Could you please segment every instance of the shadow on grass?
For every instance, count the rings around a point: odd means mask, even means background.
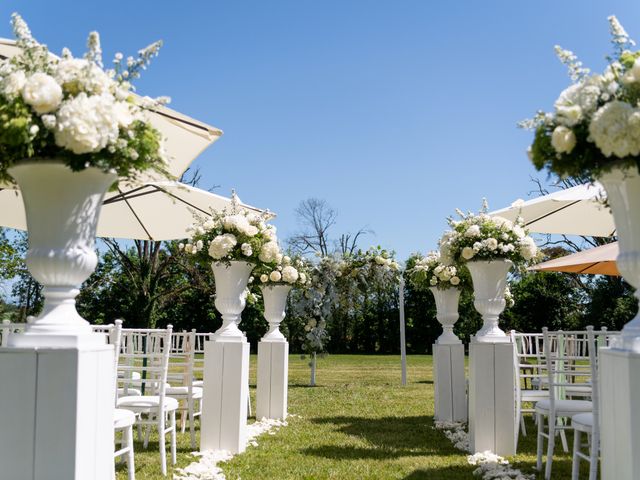
[[[412,382],[410,383],[423,384],[427,384],[432,385],[434,383],[433,380],[419,380],[421,381]]]
[[[450,466],[446,467],[443,467],[431,469],[419,469],[412,472],[408,475],[402,478],[402,480],[435,480],[477,478],[472,476],[472,467]]]
[[[369,446],[362,447],[338,446],[330,445],[308,448],[302,451],[306,454],[335,459],[387,459],[411,456],[436,455],[460,455],[449,442],[444,440],[441,434],[433,429],[433,416],[425,416],[368,418],[348,416],[313,418],[312,423],[327,425],[337,432],[360,439],[365,439]]]

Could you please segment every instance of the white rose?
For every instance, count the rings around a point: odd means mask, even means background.
[[[464,259],[469,260],[474,257],[475,253],[473,248],[469,247],[464,247],[461,254]]]
[[[30,76],[25,82],[22,91],[22,95],[25,102],[33,107],[38,114],[48,113],[57,109],[63,98],[63,94],[62,89],[54,78],[44,73],[39,72]]]
[[[315,328],[317,325],[317,321],[314,319],[310,319],[308,323],[308,324],[311,328]]]
[[[282,278],[282,276],[280,272],[276,270],[277,271],[272,271],[269,276],[270,280],[273,282],[279,282]]]
[[[305,284],[307,280],[306,274],[302,272],[300,272],[299,275],[300,283]]]
[[[497,240],[493,238],[490,238],[485,240],[485,244],[487,248],[491,251],[495,251],[497,249],[498,245],[498,244]]]
[[[269,278],[269,276],[265,274],[263,274],[260,276],[260,280],[263,284],[264,283],[268,282]]]
[[[247,243],[243,243],[241,246],[241,250],[244,255],[247,256],[251,256],[253,253],[252,247],[251,245]]]
[[[286,283],[290,283],[290,284],[294,283],[298,280],[299,276],[299,274],[297,270],[292,266],[285,266],[282,271],[282,278]]]
[[[432,276],[430,280],[430,285],[432,286],[436,286],[438,282],[438,280],[436,276]]]
[[[576,145],[576,138],[574,132],[570,129],[564,126],[557,126],[554,130],[552,134],[551,142],[554,149],[559,153],[570,153]]]
[[[460,280],[459,277],[455,276],[454,276],[448,281],[454,286],[456,286],[460,284]]]

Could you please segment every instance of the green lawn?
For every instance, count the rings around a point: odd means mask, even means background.
[[[276,435],[263,435],[257,439],[258,444],[222,466],[228,480],[279,479],[430,479],[471,479],[474,467],[467,465],[465,454],[454,449],[442,433],[433,429],[433,403],[432,360],[430,356],[408,356],[408,386],[400,386],[399,356],[332,355],[318,360],[317,387],[308,387],[309,373],[308,361],[292,354],[289,369],[289,412],[301,416],[289,418],[289,426],[280,429]],[[136,443],[136,479],[161,479],[156,439],[146,452]],[[515,466],[530,474],[535,463],[535,426],[528,422],[529,436],[520,439],[520,454],[515,457]],[[570,479],[570,455],[558,453],[554,462],[553,480]],[[195,459],[189,454],[188,433],[178,435],[179,447],[178,466],[185,466]],[[255,356],[251,357],[251,395],[255,406]],[[126,469],[118,469],[118,479],[126,479]]]

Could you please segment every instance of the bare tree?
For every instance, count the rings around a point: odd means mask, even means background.
[[[333,208],[328,205],[326,201],[315,198],[310,198],[301,202],[295,211],[298,221],[302,228],[300,232],[291,236],[288,240],[289,246],[295,251],[302,253],[307,253],[314,252],[326,256],[329,252],[329,245],[328,230],[336,224],[337,213]]]
[[[359,237],[368,233],[373,233],[370,229],[360,228],[356,233],[352,235],[351,233],[341,234],[338,243],[339,250],[342,255],[350,255],[354,254],[357,248],[357,244]]]

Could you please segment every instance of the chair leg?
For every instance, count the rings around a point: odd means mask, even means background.
[[[594,432],[595,428],[594,426],[592,429],[590,449],[590,461],[589,480],[597,480],[598,472],[599,450],[600,441],[599,436],[599,432]]]
[[[547,449],[547,456],[545,468],[545,480],[551,480],[551,474],[553,458],[555,443],[555,437],[556,433],[555,428],[555,418],[552,423],[550,416],[548,419],[548,431],[549,435]]]
[[[535,417],[537,422],[537,456],[536,469],[540,472],[542,469],[542,462],[544,435],[543,437],[544,429],[544,420],[542,414],[537,413]]]
[[[194,406],[194,400],[190,399],[188,406],[188,416],[190,432],[191,442],[191,448],[196,449],[195,427]],[[184,434],[184,429],[183,432]]]
[[[162,414],[157,414],[158,425],[159,443],[161,462],[162,471],[163,477],[167,475],[166,457],[165,430],[165,415],[163,411]]]
[[[572,477],[571,475],[572,480],[579,480],[579,474],[580,458],[578,454],[580,452],[581,442],[581,431],[574,429],[573,453],[572,464]]]
[[[521,411],[520,416],[520,422],[522,434],[525,438],[527,435],[525,421],[524,416]]]
[[[142,441],[142,425],[139,423],[137,423],[137,433],[138,441]]]
[[[172,465],[175,465],[177,460],[176,443],[176,428],[175,411],[170,411],[171,433],[171,449],[172,461]]]
[[[560,430],[559,435],[560,433],[561,442],[563,449],[564,452],[567,453],[569,452],[568,444],[566,435],[565,430]]]
[[[148,444],[150,439],[151,429],[151,424],[147,424],[145,427],[145,435],[143,447],[146,450],[148,448]],[[154,415],[150,414],[149,413],[148,418],[150,422]]]
[[[133,431],[133,426],[129,426],[126,430],[126,440],[128,449],[127,456],[127,460],[128,480],[135,480],[135,471],[134,454]]]

